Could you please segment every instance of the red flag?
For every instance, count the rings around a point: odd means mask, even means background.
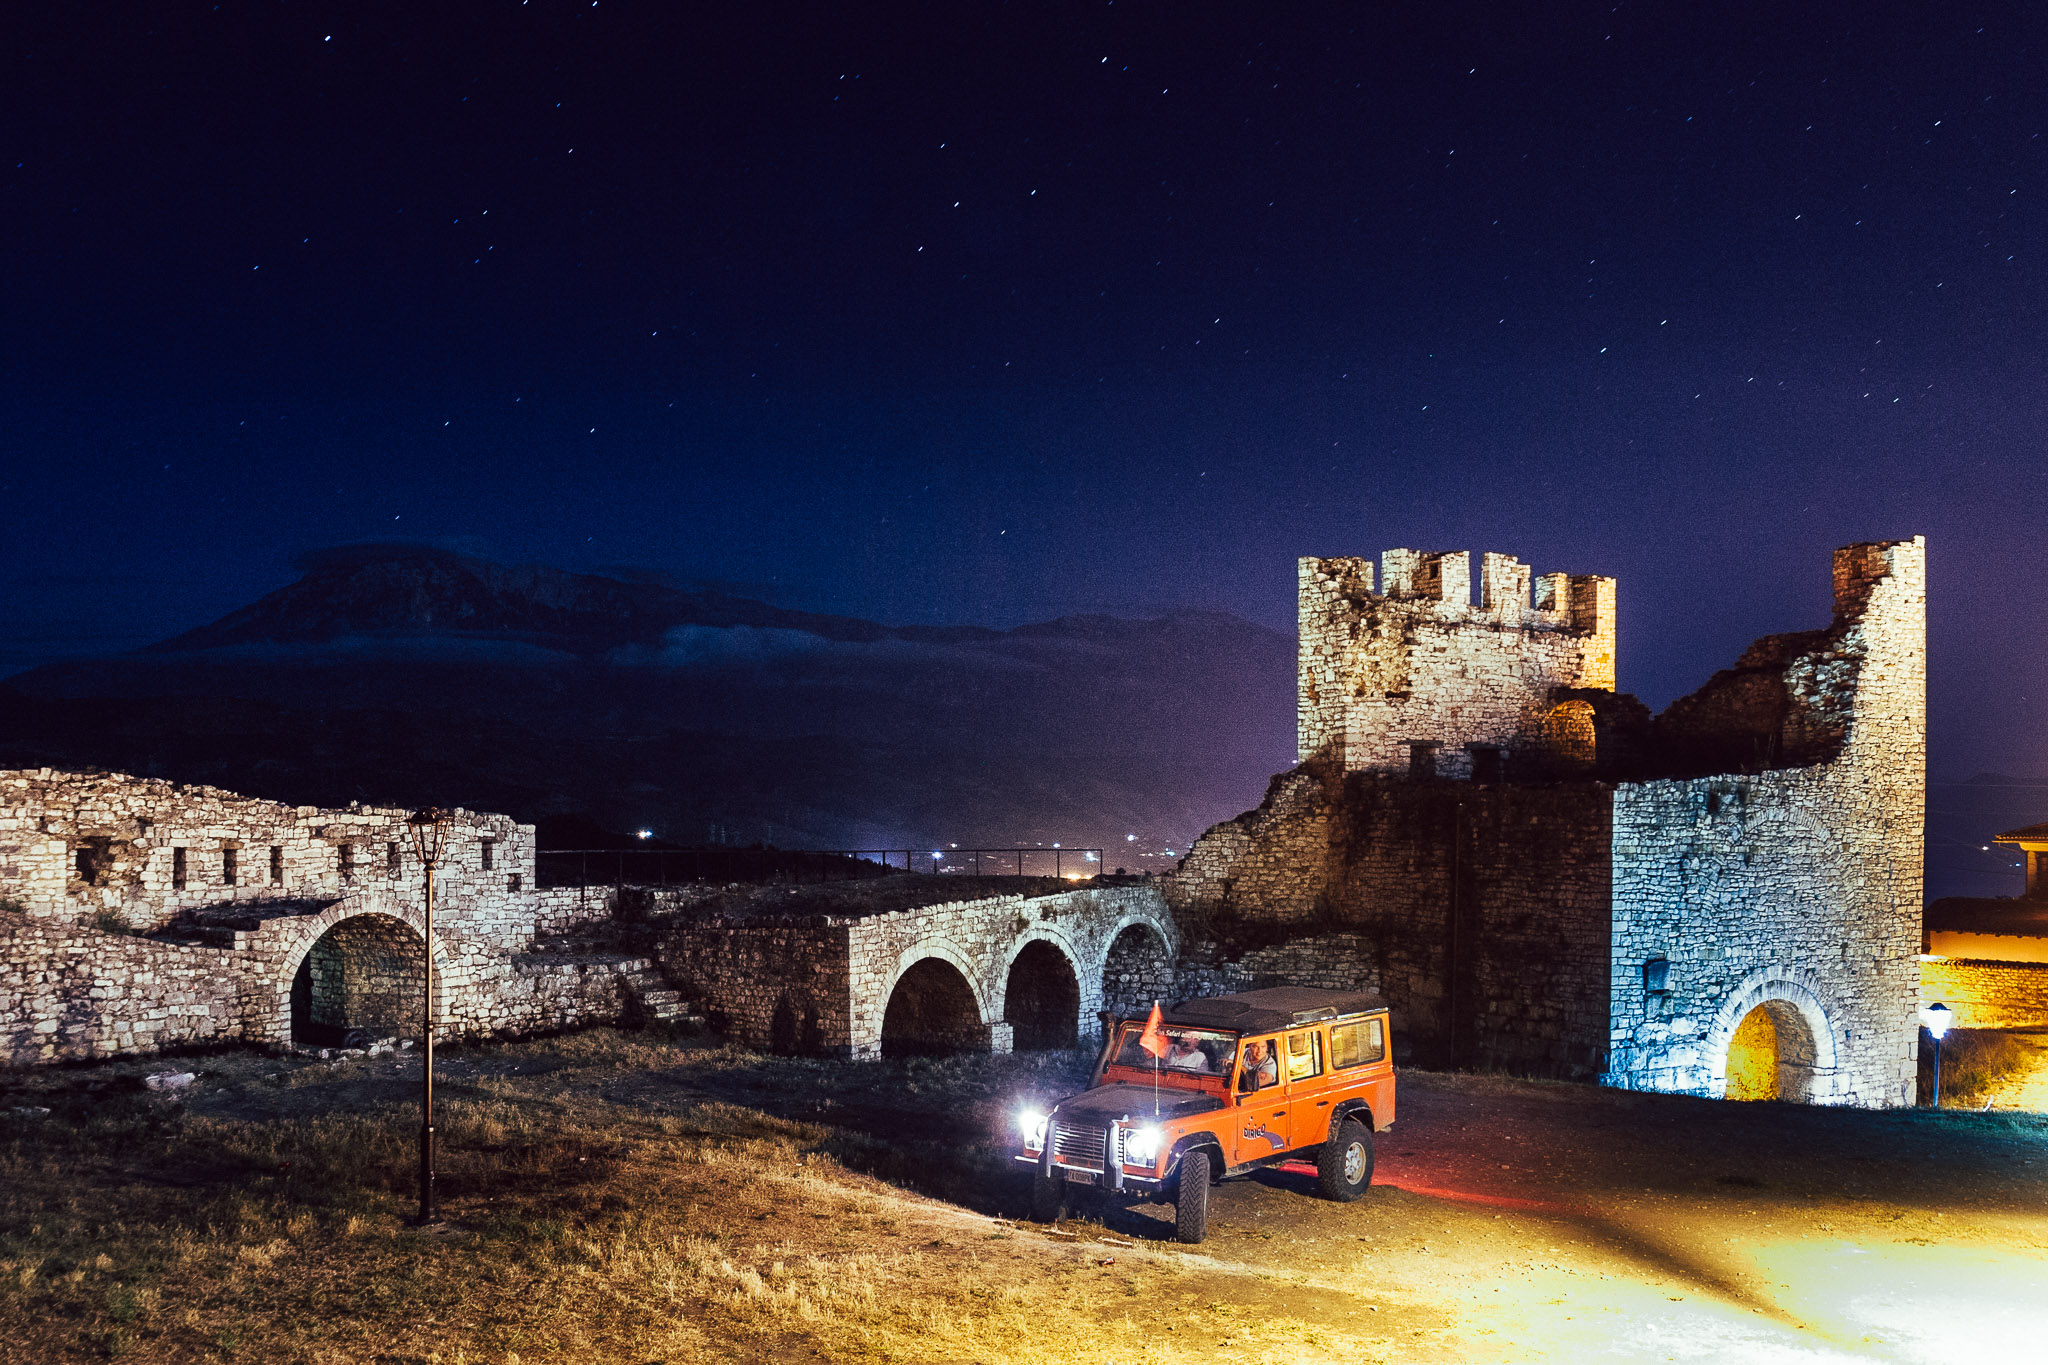
[[[1162,1012],[1156,1000],[1139,1039],[1139,1046],[1157,1059],[1162,1059],[1170,1047],[1162,1028]]]

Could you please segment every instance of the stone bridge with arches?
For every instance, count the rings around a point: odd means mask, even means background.
[[[793,915],[700,923],[680,928],[666,940],[660,959],[669,976],[704,1003],[714,1023],[739,1042],[783,1052],[855,1058],[967,1051],[1002,1052],[1074,1047],[1097,1035],[1097,1011],[1132,1014],[1171,994],[1181,933],[1157,888],[1147,885],[1091,887],[1039,895],[999,895],[857,915]]]

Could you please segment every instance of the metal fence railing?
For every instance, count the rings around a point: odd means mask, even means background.
[[[540,850],[536,856],[536,878],[540,887],[575,887],[609,885],[662,885],[713,882],[817,882],[861,879],[905,872],[939,875],[1000,876],[1039,876],[1063,879],[1092,877],[1102,871],[1103,848],[1010,848],[978,849],[798,850],[767,848]]]

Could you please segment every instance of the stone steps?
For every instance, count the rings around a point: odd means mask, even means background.
[[[681,992],[673,988],[659,972],[650,967],[626,973],[622,979],[643,1021],[701,1025],[704,1021],[694,1001],[685,1001]]]

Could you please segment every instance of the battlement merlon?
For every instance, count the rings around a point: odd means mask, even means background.
[[[1612,640],[1615,632],[1615,580],[1604,576],[1551,573],[1536,577],[1531,568],[1512,555],[1483,552],[1475,605],[1470,551],[1423,552],[1397,547],[1381,553],[1376,587],[1373,561],[1360,557],[1302,557],[1299,562],[1299,605],[1303,627],[1329,613],[1333,602],[1364,603],[1368,598],[1441,606],[1446,619],[1486,619],[1530,629],[1562,630]],[[1589,681],[1581,685],[1613,689],[1612,668],[1605,682]]]
[[[1555,573],[1539,576],[1511,554],[1484,553],[1474,583],[1472,551],[1428,552],[1396,547],[1381,553],[1378,565],[1363,557],[1304,557],[1298,562],[1299,632],[1298,753],[1302,762],[1315,758],[1347,770],[1404,771],[1416,744],[1439,748],[1438,770],[1449,776],[1466,771],[1474,749],[1499,748],[1554,757],[1571,727],[1558,713],[1558,692],[1616,687],[1616,583],[1610,577]]]

